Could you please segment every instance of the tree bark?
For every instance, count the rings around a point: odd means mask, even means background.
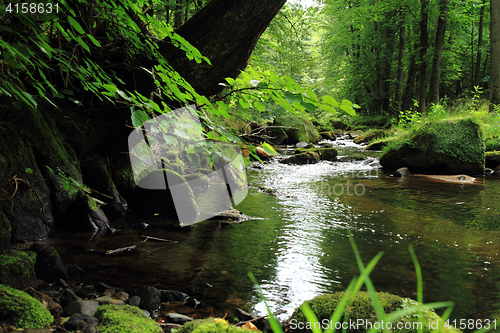
[[[421,114],[425,113],[426,103],[426,81],[427,83],[426,74],[427,67],[426,64],[426,56],[428,44],[428,6],[429,0],[422,0],[421,9],[420,33],[419,56],[419,88],[418,93],[419,109],[418,109]]]
[[[160,46],[160,51],[164,54],[171,65],[201,94],[208,96],[216,94],[222,91],[223,87],[219,85],[227,77],[236,78],[247,65],[248,60],[260,36],[287,0],[213,0],[176,31],[199,50],[202,54],[210,59],[212,66],[204,62],[198,64],[187,59],[183,52],[165,43]]]
[[[480,85],[480,81],[481,75],[480,76],[481,68],[481,63],[482,51],[483,39],[484,19],[484,15],[486,3],[486,0],[483,0],[483,2],[481,8],[480,7],[478,34],[477,54],[476,67],[474,81],[474,86],[478,86]]]
[[[440,0],[439,4],[440,12],[437,23],[437,27],[435,39],[432,69],[429,91],[429,101],[432,103],[439,103],[439,90],[441,77],[442,65],[442,58],[443,54],[448,11],[448,4],[449,0]]]
[[[500,104],[500,57],[498,56],[500,53],[500,0],[490,0],[490,52],[491,56],[490,63],[490,111],[493,111],[495,106]]]
[[[406,27],[403,22],[400,28],[399,35],[398,58],[397,80],[396,83],[395,94],[396,110],[399,110],[401,107],[402,95],[401,90],[403,85],[404,73],[404,64],[403,62],[404,58],[406,31]]]

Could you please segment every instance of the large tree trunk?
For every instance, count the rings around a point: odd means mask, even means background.
[[[500,53],[500,0],[491,0],[490,5],[490,52],[491,56],[490,63],[490,111],[492,111],[496,105],[500,105],[500,57],[498,56]]]
[[[432,67],[432,72],[430,81],[429,94],[429,101],[432,103],[439,103],[439,89],[441,77],[442,63],[442,59],[444,47],[445,35],[447,20],[448,8],[448,4],[449,0],[440,0],[439,6],[440,8],[440,12],[437,23],[437,27],[434,46],[433,62]]]
[[[201,94],[209,96],[219,93],[223,87],[219,85],[227,77],[235,78],[239,75],[240,71],[245,69],[249,58],[260,36],[287,0],[213,0],[178,29],[178,33],[199,50],[202,54],[210,59],[212,65],[205,63],[198,64],[194,61],[189,61],[181,51],[165,45],[160,46],[172,66]]]

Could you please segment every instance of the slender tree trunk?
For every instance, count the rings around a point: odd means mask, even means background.
[[[174,27],[177,28],[181,26],[183,22],[184,18],[184,12],[185,0],[177,0],[176,3],[175,7],[174,20]]]
[[[404,91],[402,107],[402,110],[411,110],[413,107],[413,100],[415,96],[415,87],[417,70],[416,55],[415,53],[411,55],[410,62],[407,79]]]
[[[480,78],[481,78],[480,74],[481,70],[480,71],[481,63],[482,51],[483,39],[484,17],[485,8],[486,4],[486,0],[483,0],[483,2],[481,8],[480,7],[478,34],[477,54],[476,67],[474,81],[474,86],[479,86],[480,84]]]
[[[418,95],[419,107],[419,113],[425,113],[426,103],[426,83],[427,85],[426,72],[427,68],[426,63],[426,56],[428,44],[428,6],[429,0],[422,0],[421,7],[420,35],[419,54],[419,91]]]
[[[402,99],[402,94],[401,90],[403,85],[404,73],[404,64],[403,62],[404,58],[406,27],[403,22],[400,28],[399,36],[398,57],[397,82],[396,83],[395,94],[396,110],[398,110],[402,107],[401,103]]]
[[[440,12],[437,23],[437,27],[435,39],[432,69],[429,91],[429,102],[434,103],[439,102],[439,89],[441,77],[442,65],[442,59],[444,47],[445,35],[447,20],[448,8],[448,4],[449,0],[440,0],[439,4]]]
[[[492,111],[496,105],[500,105],[500,34],[500,0],[490,0],[490,52],[491,56],[490,63],[490,111]]]

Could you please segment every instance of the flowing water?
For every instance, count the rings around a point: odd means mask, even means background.
[[[231,316],[235,307],[248,307],[256,313],[265,314],[265,308],[248,276],[249,270],[255,275],[273,312],[282,312],[278,317],[285,320],[304,301],[319,295],[343,290],[359,272],[349,238],[351,233],[366,265],[381,250],[384,254],[371,275],[376,289],[406,297],[416,298],[416,273],[407,247],[412,245],[422,267],[425,302],[452,301],[456,304],[451,318],[464,319],[493,319],[494,314],[500,312],[500,230],[500,206],[497,195],[500,191],[500,177],[481,178],[472,184],[448,183],[421,176],[396,178],[382,172],[374,156],[357,162],[343,156],[343,161],[296,166],[274,163],[264,164],[261,169],[248,169],[248,184],[274,190],[273,196],[251,186],[248,196],[237,208],[247,215],[265,218],[230,225],[207,221],[183,229],[166,223],[161,216],[128,216],[126,222],[130,224],[145,222],[151,225],[144,231],[127,228],[117,235],[105,237],[92,246],[93,252],[83,251],[89,247],[87,241],[60,234],[55,242],[67,263],[77,264],[85,270],[82,281],[102,281],[115,286],[127,288],[143,285],[154,285],[160,289],[172,289],[187,292],[202,303],[194,310],[177,304],[176,311],[203,317],[210,315],[224,316],[226,312]],[[106,250],[141,243],[141,234],[175,240],[175,244],[148,240],[129,253],[118,255],[103,255]],[[340,149],[340,155],[347,155],[362,148],[345,139],[331,143]]]

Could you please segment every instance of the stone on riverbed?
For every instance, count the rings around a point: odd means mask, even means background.
[[[310,151],[297,154],[289,158],[280,161],[280,163],[289,164],[297,164],[301,165],[306,164],[314,164],[319,162],[320,158],[319,154],[317,152]]]
[[[408,135],[393,142],[380,158],[380,163],[384,168],[397,169],[404,166],[423,173],[436,174],[484,174],[485,146],[480,125],[474,120],[470,118],[441,120],[422,125]]]

